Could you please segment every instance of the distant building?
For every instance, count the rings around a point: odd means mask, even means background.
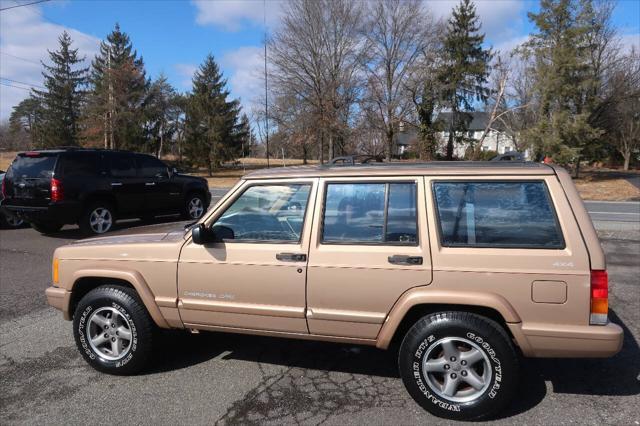
[[[480,148],[483,151],[494,151],[500,154],[515,150],[515,145],[512,139],[501,127],[496,121],[490,128]],[[476,141],[480,140],[489,120],[490,114],[486,112],[472,112],[464,114],[468,119],[467,131],[464,136],[467,140],[472,139]],[[412,126],[401,126],[396,140],[397,154],[401,155],[408,151],[414,150],[418,140],[417,130]],[[443,112],[438,115],[436,121],[441,129],[446,129],[437,133],[439,142],[438,151],[443,155],[446,151],[446,147],[449,136],[449,132],[447,128],[452,118],[452,113],[448,112]],[[463,158],[469,143],[460,143],[454,142],[454,157]]]

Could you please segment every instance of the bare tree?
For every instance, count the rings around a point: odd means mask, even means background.
[[[271,80],[274,96],[295,96],[298,102],[306,105],[305,110],[310,110],[317,119],[316,124],[319,128],[318,153],[320,161],[324,160],[325,139],[327,139],[329,157],[333,156],[335,138],[348,124],[350,113],[358,93],[359,66],[362,62],[361,58],[366,50],[361,38],[362,12],[361,3],[344,0],[295,0],[284,5],[284,14],[280,28],[275,33],[269,43],[272,72]]]
[[[368,56],[363,64],[367,75],[366,87],[367,91],[362,107],[367,111],[372,124],[384,133],[386,141],[386,156],[389,161],[394,153],[394,138],[398,130],[400,122],[407,119],[413,108],[412,96],[407,89],[407,81],[414,63],[422,52],[425,41],[425,28],[429,29],[431,20],[426,14],[418,0],[377,0],[371,5],[365,35],[370,45]]]

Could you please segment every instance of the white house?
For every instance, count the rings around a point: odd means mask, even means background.
[[[481,151],[494,151],[500,154],[516,150],[515,145],[509,135],[500,128],[499,123],[493,123],[481,146]],[[480,140],[489,120],[489,113],[485,112],[473,112],[467,114],[469,121],[466,134],[464,135],[466,139]],[[412,149],[417,142],[417,133],[415,128],[407,126],[401,126],[396,142],[398,154],[402,154]],[[449,137],[449,131],[446,130],[436,133],[439,140],[438,152],[442,154],[446,153],[446,147]],[[437,117],[436,122],[440,121],[440,128],[447,129],[449,123],[452,118],[452,113],[448,112],[442,112]],[[454,148],[454,156],[458,158],[464,158],[465,153],[468,143],[455,143]]]

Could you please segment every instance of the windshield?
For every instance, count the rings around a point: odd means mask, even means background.
[[[28,155],[22,154],[18,155],[12,164],[7,174],[7,178],[51,178],[57,158],[57,154],[42,154],[38,153],[34,155]]]

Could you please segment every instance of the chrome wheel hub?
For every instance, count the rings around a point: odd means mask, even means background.
[[[113,222],[113,218],[111,212],[105,208],[99,207],[91,212],[89,219],[90,226],[93,232],[99,234],[107,232],[112,226]]]
[[[200,218],[204,212],[204,208],[202,200],[200,198],[194,197],[189,201],[188,206],[188,212],[191,218],[196,219]]]
[[[102,307],[93,312],[89,318],[86,330],[86,336],[92,349],[103,358],[114,361],[124,358],[130,350],[132,341],[132,335],[130,323],[124,315],[116,309],[111,307]]]
[[[437,395],[451,401],[460,402],[472,401],[482,395],[490,385],[492,374],[490,360],[484,351],[476,344],[468,339],[457,337],[447,337],[439,340],[431,345],[424,357],[422,363],[422,371],[428,385]]]

